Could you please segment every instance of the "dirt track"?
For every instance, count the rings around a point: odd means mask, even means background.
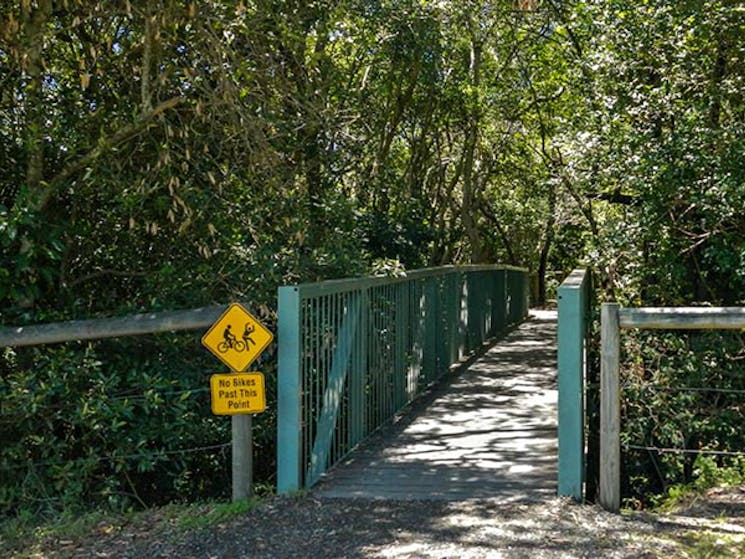
[[[645,514],[611,515],[593,506],[579,505],[563,498],[532,504],[502,504],[495,500],[453,501],[405,501],[320,499],[311,495],[295,498],[271,498],[255,509],[221,525],[190,531],[176,530],[154,510],[139,516],[136,522],[114,528],[103,525],[94,533],[75,541],[48,541],[38,553],[15,557],[148,559],[159,558],[201,559],[290,559],[363,558],[368,559],[461,558],[610,558],[745,557],[745,522],[742,507],[742,491],[734,490],[724,501],[735,504],[729,508],[710,503],[691,508],[691,515],[663,516]]]

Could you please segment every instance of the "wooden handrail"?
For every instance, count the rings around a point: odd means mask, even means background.
[[[647,329],[745,329],[745,308],[739,307],[646,307],[642,308],[619,308],[619,327],[626,329],[638,328]]]
[[[745,307],[660,307],[622,308],[616,303],[603,303],[601,311],[601,385],[600,389],[601,405],[600,413],[601,419],[600,442],[601,451],[600,462],[600,489],[599,499],[602,506],[612,512],[618,512],[620,508],[620,404],[619,381],[620,359],[620,329],[737,329],[745,329]]]
[[[173,331],[192,330],[208,327],[216,320],[225,309],[225,306],[219,305],[186,310],[171,311],[137,314],[120,317],[70,321],[36,325],[0,328],[0,347],[20,347],[81,340],[87,340],[148,334]]]

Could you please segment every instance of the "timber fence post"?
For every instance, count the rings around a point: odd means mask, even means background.
[[[252,416],[248,414],[232,415],[231,431],[232,437],[232,502],[246,501],[253,493],[252,485],[253,481],[252,432]]]
[[[619,377],[620,362],[619,305],[615,303],[603,303],[601,310],[601,373],[600,402],[600,477],[599,498],[601,506],[611,512],[619,513],[620,507],[620,410]]]

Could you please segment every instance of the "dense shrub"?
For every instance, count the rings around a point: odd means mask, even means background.
[[[230,433],[230,419],[211,415],[207,373],[224,372],[200,345],[198,334],[174,334],[110,340],[93,343],[73,343],[29,349],[6,350],[1,361],[0,390],[4,395],[0,410],[0,463],[4,478],[0,490],[0,512],[6,516],[24,510],[36,513],[72,511],[96,505],[124,509],[178,500],[224,497],[230,494]],[[274,468],[273,413],[258,415],[254,424],[257,483],[270,483]],[[264,362],[271,399],[274,393],[273,364]]]
[[[653,495],[666,492],[670,486],[693,483],[702,470],[695,467],[698,455],[695,451],[745,452],[745,434],[741,428],[745,419],[745,337],[740,333],[723,333],[718,331],[661,333],[653,331],[632,332],[623,334],[625,357],[622,374],[623,397],[622,448],[631,447],[624,451],[623,495],[637,502],[648,503]],[[729,464],[733,458],[720,454],[706,457],[719,467]],[[633,446],[666,449],[688,449],[686,453],[680,452],[634,449]]]

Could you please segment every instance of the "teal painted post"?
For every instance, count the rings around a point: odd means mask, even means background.
[[[502,334],[506,328],[508,322],[507,317],[507,293],[506,289],[507,271],[504,269],[500,269],[495,272],[495,293],[494,297],[495,305],[495,315],[494,320],[496,325],[495,328],[495,334]]]
[[[302,400],[301,357],[301,337],[300,294],[298,288],[293,286],[279,287],[278,296],[278,423],[277,458],[277,494],[286,494],[300,489],[302,484],[301,474],[302,448],[301,404]]]
[[[394,370],[393,368],[394,388],[395,393],[394,402],[396,411],[402,408],[408,400],[407,391],[407,368],[406,360],[408,340],[408,301],[406,297],[407,289],[405,283],[400,283],[393,286],[394,292],[395,309],[394,316],[395,348]]]
[[[437,293],[437,289],[436,278],[430,277],[424,280],[423,290],[424,292],[424,322],[422,346],[423,347],[422,366],[422,379],[425,385],[431,384],[437,377],[436,331],[437,325],[436,303]]]
[[[583,270],[574,270],[558,289],[558,381],[559,388],[558,403],[558,444],[559,448],[558,463],[558,496],[570,496],[581,502],[583,498],[584,468],[584,391],[586,310],[588,302],[588,285],[587,272]]]
[[[527,318],[529,311],[529,300],[530,278],[530,273],[520,271],[515,273],[515,277],[516,285],[515,290],[518,303],[518,311],[516,317],[516,322],[520,322]]]
[[[351,444],[353,446],[360,442],[366,434],[367,403],[365,389],[367,382],[368,360],[368,311],[369,305],[368,288],[362,288],[359,293],[360,302],[359,319],[355,348],[349,382],[350,388]]]

